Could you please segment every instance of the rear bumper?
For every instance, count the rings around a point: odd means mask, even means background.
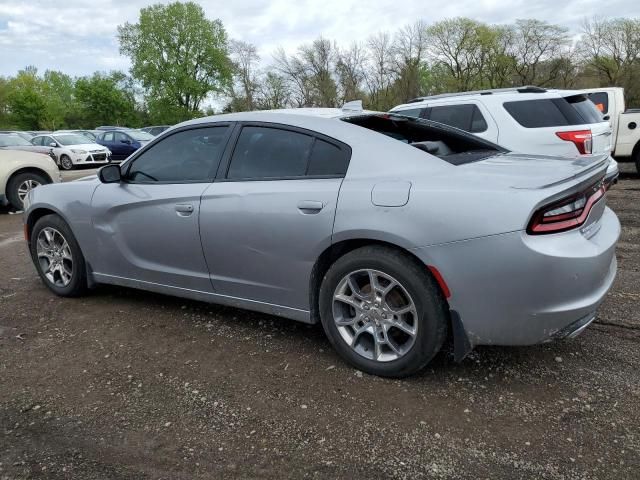
[[[595,312],[614,281],[617,267],[615,248],[620,232],[620,224],[614,213],[608,207],[597,222],[597,231],[593,227],[584,235],[580,229],[551,235],[530,236],[521,231],[413,250],[425,263],[437,267],[451,291],[450,308],[458,313],[471,346],[482,345],[531,345],[569,336],[580,331],[595,317]]]

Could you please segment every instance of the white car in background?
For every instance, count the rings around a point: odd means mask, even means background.
[[[582,90],[596,106],[600,112],[604,115],[604,119],[611,122],[613,133],[612,137],[613,155],[619,162],[634,162],[638,173],[640,173],[640,108],[627,109],[625,105],[624,89],[619,87],[607,87]]]
[[[2,150],[0,152],[0,206],[12,205],[16,210],[23,210],[25,198],[30,191],[38,186],[51,183],[57,183],[61,181],[60,172],[54,160],[46,154],[20,150]]]
[[[573,157],[593,154],[612,153],[612,126],[583,92],[568,90],[549,90],[538,87],[528,87],[487,90],[446,94],[417,98],[408,103],[394,107],[390,112],[430,120],[458,128],[500,145],[512,151],[529,154]],[[609,184],[617,180],[618,164],[611,158],[606,179]]]
[[[106,147],[92,142],[85,136],[75,133],[55,133],[35,136],[30,142],[35,145],[51,147],[56,157],[61,168],[65,170],[70,170],[79,165],[103,165],[109,163],[110,159],[111,153]]]

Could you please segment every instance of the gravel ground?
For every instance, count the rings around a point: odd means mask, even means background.
[[[120,288],[100,288],[84,299],[55,298],[39,281],[21,238],[22,215],[0,215],[0,479],[47,478],[111,479],[262,478],[476,478],[622,479],[640,478],[640,177],[627,172],[610,193],[608,203],[618,213],[624,229],[618,250],[619,273],[594,325],[576,340],[526,348],[479,348],[460,364],[441,354],[422,374],[406,380],[386,380],[359,373],[338,360],[318,326],[308,326],[265,315]]]

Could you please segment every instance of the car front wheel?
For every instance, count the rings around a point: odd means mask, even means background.
[[[24,201],[29,192],[38,186],[50,183],[50,181],[41,174],[29,172],[25,172],[17,175],[10,179],[7,188],[7,196],[9,201],[14,208],[18,210],[24,210]]]
[[[72,170],[74,166],[74,165],[70,157],[66,155],[62,155],[60,158],[60,164],[63,170]]]
[[[71,230],[67,224],[61,217],[52,214],[40,218],[35,224],[30,235],[30,252],[34,263],[41,279],[48,288],[58,295],[68,297],[79,296],[87,290],[87,280],[84,256]]]
[[[390,377],[404,377],[419,371],[438,353],[445,339],[448,322],[448,309],[437,284],[424,265],[403,252],[383,246],[369,246],[354,250],[340,258],[331,266],[323,280],[320,293],[320,310],[323,327],[332,345],[346,361],[361,370],[371,374]]]

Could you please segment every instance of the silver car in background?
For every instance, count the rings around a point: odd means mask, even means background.
[[[456,358],[461,359],[476,345],[529,345],[577,335],[595,318],[596,310],[612,284],[616,271],[615,247],[621,230],[618,218],[607,206],[603,181],[609,155],[572,159],[514,154],[465,132],[426,120],[346,108],[240,113],[204,118],[177,125],[135,153],[121,165],[103,166],[97,178],[38,188],[29,194],[25,230],[34,265],[46,285],[59,296],[74,296],[99,283],[116,284],[269,313],[308,323],[321,322],[330,342],[345,360],[367,373],[395,377],[407,376],[424,367],[441,348],[449,331],[453,338]]]

